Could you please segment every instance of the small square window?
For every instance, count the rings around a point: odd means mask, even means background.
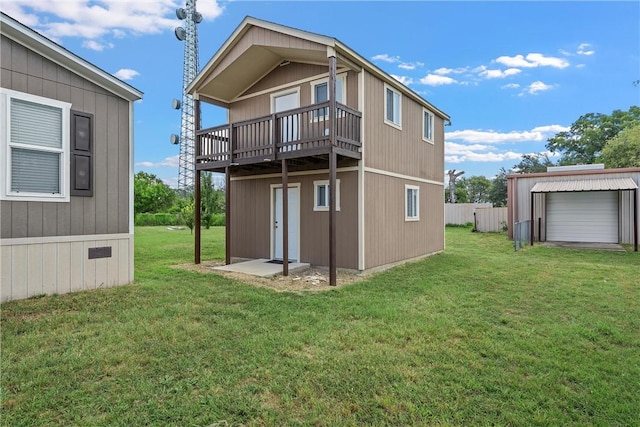
[[[425,109],[423,112],[423,140],[432,143],[434,142],[434,115]]]
[[[329,211],[329,180],[323,181],[314,181],[314,211]],[[340,180],[336,180],[336,210],[339,211],[340,209]]]
[[[419,187],[413,186],[405,185],[405,221],[415,221],[419,220]]]
[[[402,107],[402,98],[401,93],[389,86],[385,85],[385,123],[389,124],[393,126],[401,129],[401,119],[402,115],[401,111]]]

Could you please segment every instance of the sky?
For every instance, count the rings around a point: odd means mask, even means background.
[[[205,18],[198,26],[200,67],[204,66],[247,15],[336,38],[403,83],[451,116],[451,124],[445,128],[445,169],[463,170],[466,177],[477,175],[493,178],[502,166],[509,171],[525,154],[545,152],[547,139],[568,128],[579,116],[592,112],[608,114],[640,104],[640,86],[633,83],[640,79],[640,1],[578,2],[522,1],[469,2],[393,1],[231,1],[197,0],[197,9]],[[81,57],[144,92],[144,99],[135,103],[135,170],[154,174],[171,186],[177,186],[179,146],[170,144],[170,134],[180,134],[180,112],[171,108],[172,98],[181,98],[184,46],[174,35],[174,28],[180,25],[174,9],[185,6],[185,0],[2,0],[0,9]],[[226,113],[220,108],[205,108],[202,117],[203,128],[226,123]]]

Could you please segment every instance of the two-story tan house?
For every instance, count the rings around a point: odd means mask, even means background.
[[[227,108],[228,124],[196,129],[196,205],[199,213],[200,196],[197,190],[201,171],[224,172],[226,177],[227,263],[237,259],[278,259],[283,261],[283,273],[291,260],[329,267],[331,280],[334,284],[336,268],[364,271],[381,268],[442,251],[444,247],[444,125],[449,116],[341,42],[333,38],[247,17],[209,61],[188,88],[196,101],[196,123],[200,123],[200,103],[204,102]],[[200,233],[196,226],[196,262],[200,262]]]

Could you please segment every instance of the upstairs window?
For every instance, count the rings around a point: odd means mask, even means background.
[[[415,221],[419,220],[419,187],[415,186],[405,185],[405,221]]]
[[[329,211],[329,188],[330,188],[328,179],[321,181],[314,181],[314,211]],[[340,209],[340,180],[336,180],[336,210],[339,211]]]
[[[0,120],[2,124],[0,134],[0,153],[3,172],[0,173],[0,198],[7,200],[40,201],[53,201],[60,202],[69,201],[69,167],[69,146],[70,104],[24,93],[3,89],[0,92]]]
[[[385,123],[389,124],[400,129],[401,129],[401,122],[402,112],[401,114],[402,97],[401,93],[389,86],[385,84]]]
[[[423,108],[423,140],[424,140],[433,144],[434,142],[434,115],[427,110]]]
[[[329,86],[328,77],[319,80],[311,81],[311,103],[313,104],[325,102],[329,100],[328,93],[329,95]],[[346,103],[346,74],[341,74],[336,77],[336,102],[344,104]],[[328,107],[314,111],[314,119],[323,120],[328,117]]]

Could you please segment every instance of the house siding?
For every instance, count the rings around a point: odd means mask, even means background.
[[[508,203],[510,207],[509,220],[509,237],[512,238],[512,230],[514,222],[525,221],[531,219],[530,207],[531,203],[531,190],[535,184],[539,182],[572,181],[585,179],[630,177],[640,186],[640,168],[635,168],[627,171],[610,173],[605,169],[603,174],[597,173],[573,173],[561,175],[533,176],[522,175],[509,178],[510,193]],[[620,243],[633,244],[633,228],[630,220],[633,214],[633,194],[628,191],[620,191],[618,198],[619,220],[618,226]],[[534,215],[534,241],[546,241],[546,193],[538,193],[534,195],[535,200],[534,205],[535,210]],[[640,199],[639,201],[637,220],[640,224]],[[540,228],[538,224],[538,218],[540,218]],[[512,194],[515,188],[516,194]]]
[[[271,234],[272,230],[271,217],[271,185],[281,185],[281,177],[271,177],[265,178],[258,176],[247,179],[231,180],[231,257],[244,258],[271,258]],[[316,174],[301,174],[291,173],[289,177],[289,186],[300,184],[300,260],[318,266],[327,266],[329,262],[329,252],[328,211],[314,211],[314,180],[328,180],[328,171]],[[357,218],[357,171],[338,171],[337,177],[340,181],[340,211],[336,212],[337,224],[337,259],[339,268],[358,269]]]
[[[0,237],[4,239],[34,237],[125,233],[129,233],[129,102],[108,93],[93,83],[78,76],[19,44],[2,36],[1,87],[71,103],[73,110],[94,114],[94,197],[71,197],[69,203],[57,203],[0,201]]]
[[[311,81],[328,76],[328,67],[305,64],[292,63],[285,67],[279,67],[275,69],[255,85],[260,88],[254,91],[250,90],[254,95],[237,101],[231,104],[229,110],[229,121],[232,123],[265,116],[271,114],[271,94],[290,90],[299,89],[300,99],[300,106],[306,106],[311,105]],[[354,109],[358,110],[358,93],[357,74],[350,70],[347,74],[347,106]],[[272,83],[263,84],[264,79]],[[274,87],[279,89],[268,90]],[[255,94],[264,91],[270,92]]]
[[[431,184],[374,173],[366,172],[365,177],[365,269],[371,269],[437,252],[444,250],[444,206],[442,194],[443,186]],[[419,186],[419,221],[405,221],[405,185]]]
[[[363,114],[365,118],[365,132],[367,136],[365,151],[365,165],[372,168],[439,182],[443,182],[444,166],[444,123],[442,118],[434,115],[434,144],[428,143],[422,139],[423,121],[422,123],[423,106],[406,96],[402,96],[401,122],[402,131],[385,123],[385,89],[384,82],[371,74],[365,73],[364,85],[365,103]]]

